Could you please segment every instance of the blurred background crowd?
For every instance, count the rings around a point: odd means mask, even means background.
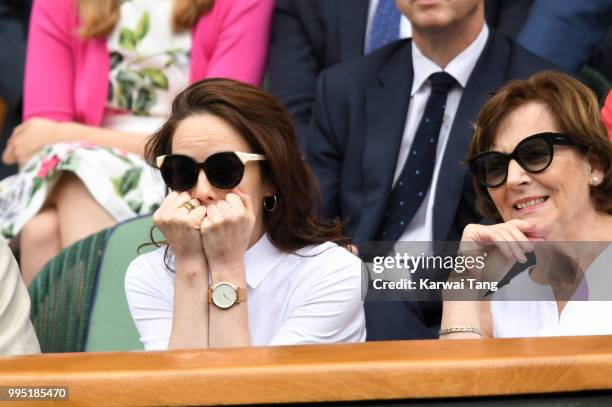
[[[164,130],[193,143],[178,149],[200,162],[208,157],[207,149],[179,131],[179,124],[214,99],[239,111],[243,120],[216,113],[247,139],[253,153],[268,157],[272,187],[255,187],[255,232],[246,239],[249,248],[266,232],[275,248],[288,253],[344,235],[352,240],[352,252],[358,253],[362,242],[501,240],[520,242],[524,237],[548,240],[610,240],[610,144],[607,133],[612,127],[612,0],[1,0],[0,5],[0,92],[2,119],[0,178],[0,238],[10,243],[35,306],[42,290],[54,285],[51,269],[68,248],[125,222],[168,210],[169,200],[179,203],[181,195],[167,196],[167,188],[187,194],[177,206],[195,214],[197,206],[238,198],[204,193],[197,179],[182,189],[153,153],[166,156],[177,152],[177,140],[164,144]],[[305,316],[291,329],[269,316],[279,335],[250,342],[247,334],[210,339],[222,344],[293,343],[324,341],[369,340],[427,338],[458,335],[500,336],[517,334],[505,324],[513,310],[493,310],[494,324],[486,325],[474,309],[451,309],[442,317],[442,301],[368,301],[363,316],[348,299],[339,306],[364,326],[349,326],[346,320],[330,318],[330,326],[341,325],[334,335],[311,328]],[[208,318],[219,327],[215,311],[208,315],[183,314],[179,302],[157,315],[139,314],[139,306],[153,300],[137,296],[151,288],[132,273],[126,288],[130,308],[144,344],[196,346],[164,322],[174,312],[186,321]],[[197,101],[199,80],[224,78],[259,87],[273,95],[280,104],[240,84],[205,82]],[[563,147],[593,147],[570,164],[563,160]],[[519,148],[539,150],[547,165],[531,164]],[[296,202],[308,200],[315,184],[320,186],[320,210]],[[165,217],[152,218],[174,249],[171,230]],[[543,218],[526,216],[526,207],[552,204]],[[192,130],[213,144],[216,123]],[[257,132],[283,134],[289,141],[278,147]],[[238,312],[226,322],[243,327],[255,317]],[[519,332],[529,337],[550,329],[552,320]],[[308,165],[295,170],[286,160],[285,174],[275,166],[290,156]],[[296,186],[281,180],[282,176],[309,179],[310,170],[315,178]],[[255,292],[255,286],[243,273],[235,278]],[[572,193],[558,189],[561,181],[571,184]],[[337,256],[333,268],[350,267]],[[160,325],[139,325],[138,320],[157,320]],[[247,181],[251,163],[241,163]],[[186,288],[181,298],[199,298]],[[176,96],[190,86],[197,86],[174,101]],[[163,301],[173,305],[171,289]],[[522,262],[522,254],[504,253]],[[215,182],[204,162],[207,180]],[[213,250],[203,237],[204,252]],[[285,125],[283,107],[292,122]],[[584,168],[572,178],[571,168]],[[492,150],[501,155],[479,157]],[[564,206],[574,192],[573,206]],[[152,168],[161,167],[164,180]],[[280,210],[286,220],[274,220]],[[607,308],[591,311],[602,316]],[[257,120],[268,127],[258,130]]]

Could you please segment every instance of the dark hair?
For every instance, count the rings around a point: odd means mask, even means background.
[[[319,189],[313,173],[305,163],[299,151],[295,129],[288,114],[280,103],[270,94],[254,86],[228,79],[212,78],[194,83],[177,95],[173,102],[170,117],[145,145],[145,159],[151,166],[156,167],[155,158],[161,155],[171,154],[172,139],[176,129],[182,120],[198,114],[209,113],[224,120],[240,133],[248,143],[254,153],[263,154],[268,160],[260,163],[264,179],[276,187],[278,200],[277,208],[273,212],[263,211],[266,230],[272,244],[282,251],[291,252],[312,244],[318,244],[328,241],[333,241],[340,244],[348,244],[349,240],[342,233],[343,225],[338,218],[328,222],[321,219],[319,215],[319,208],[313,212],[313,201],[320,207]],[[316,202],[312,197],[313,192],[317,197]]]
[[[589,187],[596,210],[612,214],[612,145],[608,137],[606,128],[601,119],[597,99],[593,92],[586,86],[569,75],[552,71],[542,71],[525,80],[515,80],[507,84],[494,94],[482,109],[475,123],[475,134],[470,145],[468,156],[472,157],[489,149],[494,142],[500,125],[507,116],[520,106],[530,102],[539,102],[544,104],[561,132],[565,133],[579,146],[584,146],[583,150],[587,156],[593,156],[598,159],[604,174],[602,182],[598,185]],[[478,208],[484,216],[501,221],[501,216],[491,198],[486,187],[475,181]]]

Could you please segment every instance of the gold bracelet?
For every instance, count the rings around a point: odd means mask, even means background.
[[[468,326],[465,326],[461,327],[453,327],[441,329],[439,332],[439,336],[441,336],[453,333],[473,333],[477,334],[482,337],[482,334],[480,329],[473,327]]]

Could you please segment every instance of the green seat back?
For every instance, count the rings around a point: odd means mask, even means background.
[[[106,229],[77,242],[68,247],[46,264],[42,271],[37,275],[28,288],[31,299],[31,319],[40,343],[42,352],[83,352],[89,323],[90,306],[96,281],[99,263],[107,239],[113,229]]]
[[[609,91],[612,86],[610,82],[602,73],[595,69],[591,67],[587,66],[583,66],[579,72],[579,76],[582,81],[594,91],[598,99],[600,106],[602,106]]]
[[[124,285],[125,274],[129,263],[139,255],[155,249],[152,244],[138,249],[142,244],[150,242],[150,231],[153,225],[151,215],[126,221],[116,226],[109,237],[102,259],[93,303],[85,351],[114,351],[137,350],[143,349],[129,310],[125,294]]]

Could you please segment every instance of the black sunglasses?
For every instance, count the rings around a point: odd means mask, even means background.
[[[167,186],[171,189],[177,191],[185,191],[193,188],[196,184],[198,179],[200,168],[203,169],[210,183],[215,187],[221,189],[232,189],[240,183],[244,174],[245,164],[250,161],[261,161],[266,159],[264,155],[239,152],[220,152],[211,155],[204,162],[199,163],[189,156],[177,154],[165,155],[156,158],[156,163],[161,172],[162,177]]]
[[[551,164],[554,154],[554,145],[576,145],[567,134],[550,132],[545,132],[532,135],[521,141],[510,154],[506,154],[496,151],[487,151],[479,154],[471,158],[467,161],[471,171],[479,182],[486,187],[493,188],[502,185],[507,179],[509,162],[513,159],[526,171],[532,173],[539,173],[545,170]]]

